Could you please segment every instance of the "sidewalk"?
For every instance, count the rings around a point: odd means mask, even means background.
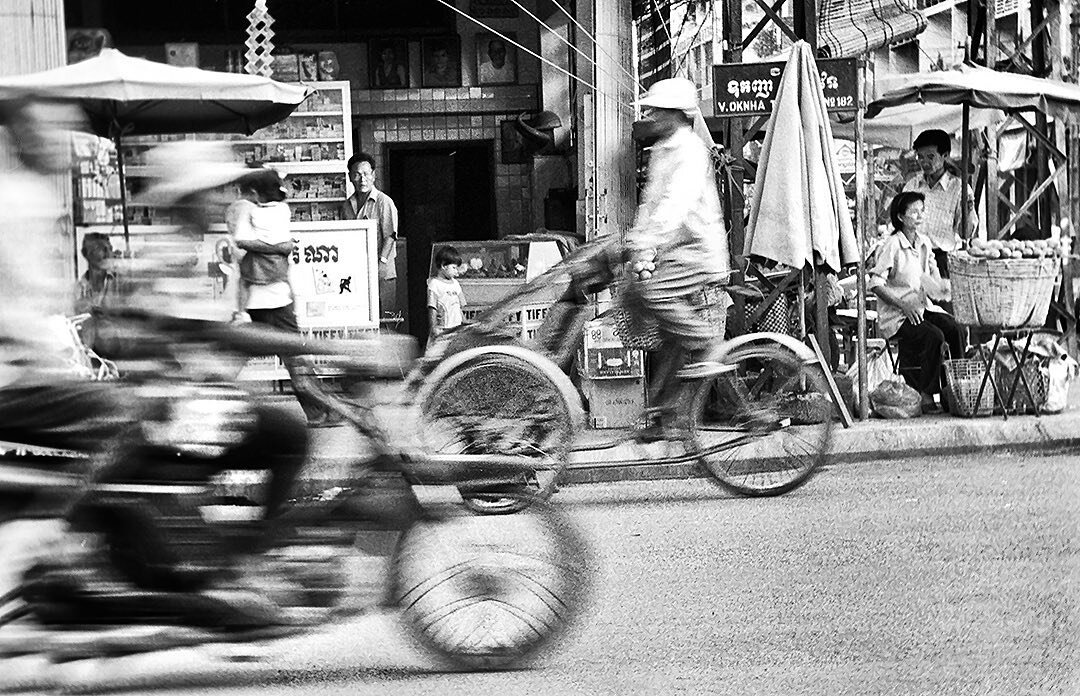
[[[927,415],[908,420],[886,420],[872,417],[845,429],[839,421],[834,424],[831,446],[832,463],[848,464],[882,459],[1005,450],[1048,451],[1080,446],[1080,382],[1078,378],[1071,387],[1068,407],[1060,414],[1001,416],[963,418],[942,414]],[[567,483],[572,484],[701,477],[705,475],[694,461],[671,464],[651,463],[648,459],[681,454],[681,448],[660,443],[649,445],[623,444],[608,448],[596,448],[599,444],[623,439],[625,430],[589,430],[582,434],[578,444],[579,449],[572,454],[567,473]],[[356,452],[358,436],[347,427],[315,429],[312,437],[316,459],[328,464],[341,463]],[[404,425],[405,419],[396,419],[396,425]]]

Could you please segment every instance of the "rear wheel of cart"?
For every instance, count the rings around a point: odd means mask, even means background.
[[[485,514],[507,514],[524,509],[531,496],[546,500],[555,490],[567,464],[575,435],[583,424],[583,414],[579,397],[569,378],[548,359],[527,349],[513,346],[489,346],[471,349],[453,355],[435,369],[426,381],[419,394],[419,436],[426,451],[442,454],[484,454],[517,455],[527,459],[532,471],[519,480],[459,486],[465,505],[474,511]]]
[[[827,457],[831,437],[833,406],[820,366],[806,361],[787,348],[767,343],[749,345],[735,350],[723,360],[734,367],[733,371],[694,386],[689,413],[689,446],[698,453],[699,461],[721,484],[740,495],[753,496],[775,496],[791,491],[805,483]]]

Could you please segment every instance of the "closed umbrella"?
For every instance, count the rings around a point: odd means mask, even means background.
[[[756,178],[751,212],[743,253],[769,259],[794,268],[822,265],[837,272],[845,265],[858,262],[858,249],[844,191],[832,149],[832,134],[816,62],[808,44],[802,40],[793,46],[780,83],[761,152]]]
[[[122,158],[121,137],[130,133],[140,135],[205,132],[250,134],[291,114],[312,91],[306,86],[290,85],[259,76],[209,71],[187,67],[179,67],[127,56],[116,49],[103,49],[98,56],[78,63],[45,71],[0,79],[0,99],[15,98],[27,94],[42,98],[76,102],[84,109],[95,134],[113,139]],[[121,179],[125,240],[128,234],[126,210],[126,187]],[[123,178],[123,163],[121,158],[120,171]]]

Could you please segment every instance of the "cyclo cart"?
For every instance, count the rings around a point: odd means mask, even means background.
[[[570,377],[586,322],[593,318],[587,295],[609,288],[617,290],[622,276],[614,239],[604,237],[577,248],[546,272],[520,286],[465,325],[438,338],[410,375],[424,448],[434,453],[480,455],[517,455],[531,458],[531,475],[460,490],[468,507],[487,514],[519,511],[529,500],[513,493],[526,489],[539,498],[548,498],[558,487],[584,424],[581,396]],[[833,405],[823,372],[812,350],[789,335],[761,332],[739,336],[724,342],[723,374],[682,381],[662,438],[668,447],[661,457],[643,446],[640,458],[656,464],[696,462],[725,488],[743,496],[775,496],[791,491],[806,482],[829,454]],[[556,287],[565,288],[529,341],[506,328],[505,316]],[[622,439],[582,449],[609,449],[626,442],[641,441],[642,428],[634,428]],[[717,311],[706,292],[700,311]],[[659,353],[662,370],[675,356]],[[642,414],[644,420],[656,414],[655,407]]]

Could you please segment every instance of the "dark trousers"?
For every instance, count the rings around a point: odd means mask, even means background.
[[[261,324],[292,333],[300,333],[295,314],[293,302],[283,307],[267,309],[248,309],[247,312],[253,323]],[[308,420],[316,420],[323,416],[324,410],[314,398],[305,389],[303,380],[295,378],[296,370],[295,361],[289,358],[282,357],[282,361],[289,373],[295,395]]]
[[[953,358],[962,357],[962,347],[960,331],[956,323],[949,314],[928,311],[924,313],[923,321],[916,325],[904,321],[895,335],[898,341],[899,355],[898,361],[900,374],[908,384],[923,394],[934,394],[940,392],[941,384],[942,352],[943,346],[948,345]]]

